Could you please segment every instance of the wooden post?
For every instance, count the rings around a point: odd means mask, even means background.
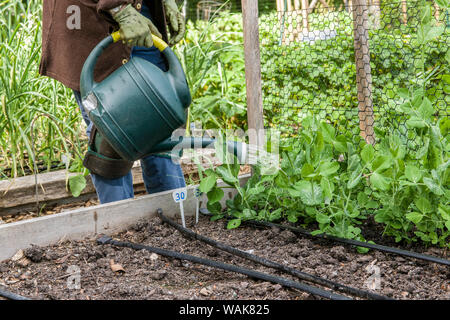
[[[368,29],[368,15],[367,0],[353,0],[354,41],[355,58],[356,68],[356,78],[358,94],[358,104],[361,136],[364,138],[367,143],[371,144],[375,143],[373,108],[372,91],[372,77],[371,73]]]
[[[302,20],[303,30],[303,34],[307,34],[309,30],[308,15],[309,10],[309,5],[308,0],[302,0]]]
[[[403,20],[403,24],[406,25],[408,20],[407,11],[407,4],[406,0],[403,0],[402,2],[402,6]]]
[[[248,132],[250,145],[259,146],[264,146],[265,140],[264,130],[263,109],[261,87],[261,64],[260,55],[259,34],[258,11],[258,2],[254,0],[241,0],[242,5],[243,23],[244,46],[245,68],[246,82],[247,104]]]

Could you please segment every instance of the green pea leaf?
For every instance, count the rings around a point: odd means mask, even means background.
[[[77,175],[69,178],[69,187],[71,192],[74,197],[79,197],[82,191],[85,189],[86,185],[86,177],[85,179],[84,175]]]
[[[411,221],[416,224],[417,224],[422,220],[423,216],[423,214],[416,212],[412,212],[407,214],[406,213],[406,218],[410,221]]]
[[[365,207],[368,201],[369,200],[367,195],[363,192],[359,192],[357,196],[358,205],[361,207]]]
[[[328,162],[323,162],[320,164],[318,169],[321,176],[326,177],[331,175],[337,172],[340,168],[340,166],[338,162],[334,162],[326,161]]]
[[[351,174],[348,181],[347,186],[348,189],[352,189],[357,186],[360,182],[362,178],[362,173],[358,170],[356,170],[351,173]]]
[[[222,204],[221,206],[220,202],[210,203],[208,201],[207,206],[208,211],[209,211],[214,214],[221,214],[222,212]]]
[[[302,167],[301,171],[301,175],[303,179],[307,178],[314,175],[314,168],[311,164],[307,163],[305,163]]]
[[[232,219],[234,220],[230,220],[227,225],[227,229],[233,229],[238,228],[241,224],[242,220],[240,219]]]
[[[288,221],[292,223],[296,223],[298,220],[298,216],[297,218],[298,213],[294,211],[289,211],[287,215],[287,217]]]
[[[426,197],[420,196],[422,197],[416,198],[414,199],[414,203],[419,210],[424,214],[430,213],[432,210],[431,204],[428,199],[424,198]]]
[[[319,235],[324,233],[324,231],[320,230],[314,230],[316,231],[312,231],[311,234],[313,236]]]
[[[207,193],[216,185],[217,177],[214,173],[211,173],[200,182],[199,188],[201,192],[206,193]]]
[[[386,169],[391,167],[392,160],[389,156],[385,156],[382,155],[378,156],[374,159],[372,166],[373,171],[380,173],[381,172]]]
[[[210,218],[211,223],[212,222],[222,219],[224,216],[225,215],[221,215],[217,214],[213,216]]]
[[[316,216],[316,220],[320,223],[321,223],[325,224],[330,222],[331,221],[330,217],[327,216],[327,215],[320,213],[319,212]]]
[[[421,105],[420,106],[418,111],[419,111],[421,116],[423,120],[427,120],[431,117],[434,112],[434,109],[431,102],[428,98],[425,97],[423,100]]]
[[[321,187],[323,191],[324,196],[328,199],[328,204],[332,197],[333,197],[334,185],[328,178],[324,177],[321,181]]]
[[[301,180],[294,185],[294,190],[290,190],[291,194],[295,196],[299,196],[303,203],[310,206],[318,205],[323,202],[323,194],[322,190],[320,186],[314,182]]]
[[[343,135],[339,135],[334,142],[334,146],[337,151],[343,153],[347,151],[347,138]]]
[[[212,204],[217,202],[221,201],[224,195],[223,189],[215,187],[210,191],[207,193],[208,201],[208,202]]]
[[[282,208],[280,208],[275,210],[271,212],[270,212],[269,216],[269,220],[270,222],[278,220],[281,218],[282,210]]]
[[[370,177],[370,181],[373,186],[377,189],[380,190],[385,191],[389,190],[390,186],[390,182],[389,179],[380,174],[376,172],[374,172]]]
[[[444,191],[442,190],[441,186],[432,179],[427,177],[424,177],[423,180],[424,184],[428,187],[430,191],[439,196],[444,195]]]
[[[320,125],[320,127],[324,141],[327,143],[331,143],[334,141],[335,135],[335,131],[334,127],[329,124],[325,122],[321,122]]]
[[[363,163],[368,163],[372,161],[373,160],[375,155],[375,151],[372,145],[370,144],[366,144],[363,148],[361,152],[361,159],[365,162]]]
[[[423,119],[416,116],[412,116],[411,118],[406,121],[406,125],[410,128],[424,128],[426,127],[426,123]]]
[[[223,165],[216,168],[216,172],[218,173],[225,183],[226,183],[231,186],[233,186],[239,182],[238,178],[232,174],[231,170],[228,170],[227,166],[225,165]]]
[[[405,99],[409,99],[409,90],[406,88],[401,88],[397,90],[397,93],[401,98]]]
[[[407,165],[405,168],[405,175],[408,180],[414,183],[418,183],[421,179],[422,178],[422,174],[420,170],[416,166],[412,165]]]

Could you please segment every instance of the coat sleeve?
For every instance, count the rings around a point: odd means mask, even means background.
[[[114,8],[124,4],[132,4],[134,0],[76,0],[83,5],[88,7],[95,8],[99,14],[105,15],[105,14],[109,15],[108,11]]]
[[[131,0],[77,0],[80,4],[84,6],[89,7],[97,11],[98,14],[106,20],[113,25],[116,25],[116,22],[114,21],[109,13],[109,9],[110,10],[124,4],[131,4],[135,1]]]

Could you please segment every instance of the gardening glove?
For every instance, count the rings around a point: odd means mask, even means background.
[[[183,16],[180,12],[174,0],[164,0],[164,7],[166,15],[168,22],[170,32],[170,36],[169,45],[173,45],[177,43],[183,39],[185,32],[185,21]]]
[[[162,36],[154,24],[149,19],[142,15],[130,4],[122,8],[117,12],[112,14],[113,19],[119,24],[120,28],[119,32],[124,43],[131,47],[136,46],[149,47],[153,47],[153,40],[151,34],[153,34],[161,38]]]

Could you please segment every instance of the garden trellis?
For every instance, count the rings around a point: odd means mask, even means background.
[[[427,79],[433,79],[425,85],[436,105],[436,117],[449,117],[448,84],[439,83],[439,76],[448,72],[448,65],[442,64],[449,45],[448,30],[425,45],[418,42],[417,33],[420,27],[420,1],[382,2],[376,9],[362,1],[353,1],[353,5],[348,8],[317,7],[313,10],[291,7],[291,11],[283,10],[260,16],[262,67],[263,83],[262,87],[266,124],[277,128],[287,134],[294,134],[304,115],[311,112],[346,130],[351,130],[356,134],[360,133],[368,143],[375,143],[377,128],[387,128],[395,130],[408,141],[411,147],[416,148],[414,133],[407,127],[407,118],[401,107],[405,100],[398,96],[398,89],[412,87]],[[448,14],[433,7],[437,25],[445,24]]]
[[[414,132],[407,124],[408,115],[400,108],[405,102],[404,90],[424,86],[436,110],[435,117],[449,117],[448,83],[441,77],[448,72],[448,64],[444,63],[449,43],[449,13],[441,9],[432,1],[430,16],[441,31],[438,37],[420,42],[422,1],[386,1],[366,0],[342,1],[342,6],[327,5],[336,2],[292,0],[258,0],[259,14],[259,32],[261,59],[262,93],[265,127],[277,129],[285,136],[295,135],[305,115],[311,113],[329,121],[340,131],[351,131],[355,135],[361,135],[368,143],[375,144],[378,130],[393,130],[408,141],[408,146],[415,150],[418,146]],[[241,12],[240,1],[228,2],[222,1],[223,5],[232,6],[232,11]],[[212,15],[212,25],[218,16]]]

